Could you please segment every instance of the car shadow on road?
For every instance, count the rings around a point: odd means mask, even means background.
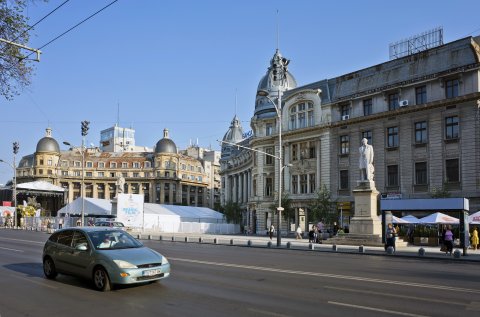
[[[8,264],[3,266],[4,268],[27,275],[27,277],[44,277],[43,272],[42,263],[11,263],[13,264]]]

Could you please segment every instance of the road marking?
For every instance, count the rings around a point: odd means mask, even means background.
[[[14,238],[10,238],[0,237],[0,240],[7,240],[18,241],[32,243],[41,244],[45,244],[45,242],[34,241],[30,240],[18,239]]]
[[[441,303],[443,304],[448,303],[448,305],[453,305],[466,306],[470,304],[468,303],[454,302],[451,301],[445,302],[445,300],[441,300],[430,298],[424,298],[413,296],[401,295],[394,293],[396,294],[391,294],[383,292],[368,291],[355,289],[338,287],[324,286],[325,287],[323,288],[336,290],[353,292],[365,294],[372,295],[388,297],[400,298],[412,300],[423,301],[437,303]]]
[[[387,280],[371,278],[343,275],[323,273],[316,272],[298,271],[254,266],[244,265],[225,263],[204,261],[180,258],[173,258],[169,257],[169,260],[201,264],[245,269],[290,274],[301,275],[305,275],[319,277],[339,279],[376,283],[385,284],[390,284],[398,286],[400,285],[404,286],[442,290],[446,290],[458,292],[480,294],[480,290],[474,289],[462,288],[439,285],[407,282],[392,280]]]
[[[252,309],[250,308],[247,310],[255,313],[262,314],[270,316],[281,317],[289,317],[289,315],[286,315],[273,312],[264,310]]]
[[[371,307],[365,306],[355,305],[351,304],[328,301],[329,305],[330,304],[355,308],[366,310],[374,311],[392,314],[395,315],[409,316],[416,317],[427,317],[429,316],[401,312]]]
[[[10,248],[0,247],[0,249],[8,250],[10,251],[21,252],[25,252],[23,250],[15,249]]]

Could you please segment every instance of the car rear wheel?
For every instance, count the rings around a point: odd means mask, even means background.
[[[96,267],[93,273],[93,283],[96,290],[101,291],[110,291],[111,289],[111,285],[110,280],[106,271],[101,267]]]
[[[58,274],[56,270],[55,265],[53,261],[50,257],[46,257],[43,261],[43,267],[44,275],[49,279],[54,279],[57,275]]]

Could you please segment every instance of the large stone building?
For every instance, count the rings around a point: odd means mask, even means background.
[[[121,177],[125,180],[123,193],[143,194],[146,202],[152,203],[207,207],[214,208],[214,204],[219,204],[220,183],[219,178],[219,151],[205,150],[196,146],[180,152],[165,128],[163,138],[157,142],[153,152],[142,146],[142,151],[135,147],[133,129],[128,129],[129,135],[128,143],[124,144],[115,152],[103,151],[97,147],[84,147],[84,160],[81,147],[71,147],[66,151],[61,151],[58,143],[52,136],[51,129],[47,128],[46,136],[39,140],[34,154],[24,156],[21,160],[16,171],[18,183],[30,182],[39,180],[48,182],[65,188],[67,192],[67,203],[81,196],[82,173],[85,186],[85,197],[108,199],[114,198],[116,194],[116,188]],[[116,126],[101,132],[112,132],[110,141],[102,133],[102,141],[105,146],[113,145],[104,143],[108,141],[116,143],[117,132],[123,129]],[[195,150],[197,155],[189,155]]]
[[[306,230],[309,220],[309,207],[319,188],[324,185],[329,189],[346,225],[354,209],[352,191],[360,178],[358,148],[365,137],[374,148],[375,183],[383,198],[430,198],[433,192],[440,190],[447,192],[453,197],[465,197],[470,199],[470,212],[480,209],[480,125],[479,121],[480,95],[480,37],[468,37],[337,77],[297,87],[295,80],[280,61],[285,61],[277,50],[264,77],[260,80],[255,101],[254,115],[250,121],[254,136],[247,138],[241,137],[238,117],[234,119],[221,149],[222,202],[238,201],[245,211],[244,223],[254,231],[264,231],[274,219],[274,205],[277,200],[279,169],[283,171],[283,185],[296,211],[295,217],[284,223],[282,230],[289,230],[297,224]],[[281,117],[283,165],[279,168],[278,150],[279,144],[278,121]],[[281,97],[281,116],[277,115],[278,97]],[[268,156],[262,153],[270,153],[277,157]],[[228,143],[238,143],[239,148]],[[279,77],[281,70],[286,73]]]

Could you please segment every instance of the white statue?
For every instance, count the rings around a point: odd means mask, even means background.
[[[123,193],[124,191],[125,178],[123,176],[119,175],[119,176],[116,183],[117,187],[117,195]]]
[[[368,140],[364,137],[362,140],[362,145],[359,149],[360,155],[359,159],[360,177],[360,181],[373,181],[374,171],[373,161],[374,155],[373,147],[368,144]]]

